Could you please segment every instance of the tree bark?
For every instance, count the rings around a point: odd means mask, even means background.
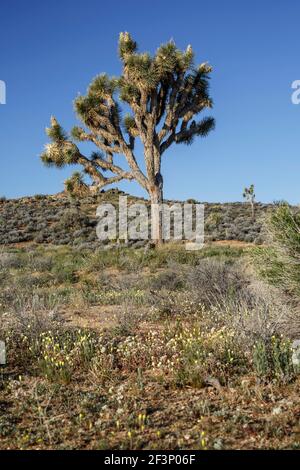
[[[163,191],[163,184],[161,175],[157,174],[155,179],[155,183],[150,187],[149,192],[151,204],[151,237],[156,246],[162,245],[164,241],[163,237],[162,216]]]
[[[252,201],[250,202],[251,206],[252,219],[254,222],[255,218],[255,210],[254,201]]]

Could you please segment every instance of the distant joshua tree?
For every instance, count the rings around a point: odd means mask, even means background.
[[[153,204],[160,204],[163,199],[163,179],[161,173],[162,156],[172,144],[191,144],[195,136],[206,137],[216,124],[211,116],[197,121],[193,118],[208,108],[212,108],[212,101],[209,95],[209,77],[212,69],[206,62],[198,66],[193,65],[194,54],[190,45],[184,52],[180,51],[172,41],[160,46],[153,57],[146,53],[138,53],[136,43],[128,32],[119,34],[119,54],[123,65],[121,77],[111,78],[104,74],[97,76],[90,85],[85,96],[79,96],[75,101],[75,111],[85,127],[73,127],[70,138],[53,116],[51,120],[51,127],[46,130],[51,140],[46,146],[41,158],[45,165],[60,167],[73,164],[80,164],[99,189],[107,185],[123,180],[136,180],[148,193]],[[92,153],[90,157],[83,155],[74,141],[94,143],[99,150]],[[162,241],[161,216],[157,215],[153,222],[154,238],[158,243]],[[137,161],[135,141],[138,137],[142,142],[144,153],[144,171]],[[120,103],[130,107],[130,113],[122,116]],[[125,166],[115,162],[117,155],[125,156]],[[109,170],[109,177],[103,174]],[[184,171],[189,171],[185,166]]]
[[[245,188],[243,193],[243,197],[246,201],[250,203],[251,207],[252,217],[253,220],[255,217],[255,193],[254,191],[255,189],[253,184],[251,184],[251,185],[248,189],[247,187]]]

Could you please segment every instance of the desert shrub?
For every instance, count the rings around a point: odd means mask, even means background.
[[[269,234],[273,247],[257,249],[253,254],[253,260],[260,274],[271,283],[276,285],[283,289],[294,297],[299,298],[300,290],[300,212],[292,209],[286,204],[280,204],[270,217],[268,222]]]
[[[45,286],[49,284],[53,281],[53,276],[50,275],[50,273],[43,273],[36,276],[34,276],[31,274],[27,274],[19,275],[15,280],[15,285],[19,288],[23,289],[30,288],[28,289],[33,289],[36,287],[41,287]]]
[[[76,282],[77,278],[76,270],[74,269],[74,265],[71,263],[66,264],[64,263],[57,263],[53,266],[51,271],[55,279],[55,282],[60,284],[67,283],[72,283]]]
[[[44,243],[46,240],[46,238],[44,234],[42,232],[41,234],[37,234],[34,238],[34,241],[37,243]]]
[[[87,226],[89,224],[89,220],[88,217],[78,211],[79,210],[73,209],[68,209],[63,212],[62,216],[56,225],[56,229],[77,229],[77,230]]]
[[[238,342],[235,338],[235,333],[225,328],[218,330],[213,329],[205,333],[197,323],[193,328],[184,326],[181,326],[176,334],[171,341],[177,351],[178,356],[178,360],[175,367],[176,375],[176,380],[179,386],[190,385],[196,387],[201,387],[208,384],[217,386],[221,384],[225,385],[236,374],[245,371],[247,364],[245,353],[239,346]]]
[[[97,340],[96,335],[87,331],[65,329],[67,328],[47,315],[31,311],[17,317],[6,326],[2,335],[6,342],[9,355],[9,360],[22,367],[26,367],[26,374],[30,371],[34,374],[38,374],[43,376],[51,381],[69,383],[79,367],[83,367],[88,368],[97,346]]]
[[[253,368],[255,372],[259,377],[263,374],[265,380],[287,380],[293,377],[290,373],[290,354],[288,346],[284,349],[288,342],[283,340],[276,350],[274,345],[273,352],[265,357],[268,366],[259,366],[259,355],[253,356],[254,352],[263,349],[269,351],[272,337],[279,338],[282,332],[285,338],[290,335],[295,336],[299,330],[300,322],[296,311],[290,308],[278,290],[269,286],[245,273],[238,263],[233,263],[212,259],[201,260],[199,266],[182,271],[182,277],[185,281],[185,289],[168,291],[162,288],[156,291],[152,290],[147,295],[147,301],[152,307],[153,319],[177,320],[181,323],[182,319],[191,322],[197,317],[201,330],[198,336],[191,339],[193,345],[192,349],[186,348],[178,375],[179,383],[198,383],[198,387],[203,381],[204,373],[208,374],[213,372],[218,373],[218,377],[229,377],[229,368],[224,366],[226,355],[226,349],[219,349],[220,343],[209,350],[209,343],[205,339],[209,332],[218,331],[235,332],[231,339],[227,336],[227,351],[235,349],[235,355],[242,359],[237,361],[241,366],[247,356],[249,370]],[[192,368],[193,360],[197,361]],[[217,364],[221,366],[219,370]]]
[[[46,199],[47,197],[47,195],[41,194],[37,194],[32,197],[37,201],[41,201]]]
[[[43,332],[52,330],[58,327],[57,321],[49,314],[49,310],[43,308],[41,304],[41,299],[31,295],[30,300],[23,295],[21,299],[19,293],[19,298],[16,300],[10,313],[9,320],[0,324],[1,336],[6,342],[8,354],[8,361],[19,365],[26,368],[34,359],[28,345],[33,345],[38,339]]]
[[[100,353],[96,354],[91,358],[89,370],[89,374],[93,381],[93,383],[99,384],[101,386],[105,385],[107,382],[112,383],[116,380],[118,371],[114,367],[115,360],[114,355],[110,350],[109,344],[100,348]],[[88,406],[91,407],[91,404],[89,400]]]
[[[173,318],[178,314],[193,314],[197,312],[202,312],[203,308],[210,309],[214,306],[222,307],[224,311],[231,306],[233,310],[241,304],[246,304],[247,308],[251,306],[253,302],[253,293],[249,288],[250,282],[250,278],[240,264],[222,258],[220,259],[212,257],[202,259],[199,257],[195,266],[185,265],[181,265],[172,261],[168,263],[169,267],[166,271],[160,272],[150,278],[145,285],[146,292],[145,297],[148,304],[152,306],[152,312],[156,318]]]
[[[8,270],[4,268],[0,268],[0,286],[2,287],[5,283],[6,280],[10,278],[9,272]],[[1,305],[1,301],[0,299],[0,303]],[[1,300],[1,296],[0,298]]]
[[[72,375],[78,366],[87,366],[95,353],[97,341],[93,334],[79,330],[69,331],[57,330],[55,331],[42,332],[38,339],[33,343],[29,345],[29,349],[37,360],[38,366],[40,373],[50,380],[55,382],[60,381],[67,383],[71,381]]]
[[[7,235],[7,243],[11,244],[18,243],[21,241],[22,241],[20,234],[21,233],[17,230],[13,229]]]
[[[53,265],[58,264],[65,263],[69,263],[73,262],[74,266],[79,267],[83,264],[88,253],[68,247],[56,247],[52,249],[52,248],[46,250],[47,255],[52,257]]]
[[[254,344],[253,353],[253,363],[258,376],[264,379],[273,379],[281,381],[290,381],[294,376],[294,372],[292,360],[292,355],[291,342],[288,340],[277,336],[273,336],[267,341],[259,340]]]
[[[119,305],[125,302],[129,302],[133,305],[142,305],[144,301],[144,292],[138,288],[124,289],[120,290],[108,288],[107,287],[101,288],[101,286],[96,287],[92,288],[87,285],[75,290],[72,296],[72,303],[87,305]]]
[[[163,289],[159,290],[149,290],[145,296],[147,304],[151,306],[151,314],[154,320],[171,319],[175,318],[177,313],[183,313],[187,314],[187,306],[182,298],[179,299],[178,292],[174,292]],[[193,301],[192,303],[193,307],[195,305]],[[193,311],[197,309],[195,308]]]
[[[151,368],[158,374],[163,374],[164,377],[168,376],[176,385],[182,387],[186,386],[199,387],[206,385],[214,385],[218,387],[222,385],[227,385],[233,377],[244,372],[249,365],[245,351],[241,349],[233,331],[225,328],[205,330],[197,319],[188,323],[179,320],[175,323],[167,324],[165,329],[146,331],[139,335],[132,333],[119,338],[116,348],[116,360],[119,367],[132,371],[140,369]]]
[[[122,310],[118,318],[117,326],[112,329],[112,336],[114,344],[117,337],[119,341],[129,336],[134,336],[136,333],[139,324],[145,319],[142,310],[133,308],[133,306],[129,304],[124,303],[122,306]]]
[[[34,255],[28,259],[32,270],[38,271],[40,272],[51,271],[51,270],[53,266],[53,259],[49,256],[43,255],[45,256],[34,256]]]
[[[9,269],[18,269],[24,266],[25,263],[23,258],[22,257],[19,253],[1,252],[0,253],[0,268]]]
[[[222,220],[222,214],[218,210],[216,211],[211,211],[205,220],[205,222],[207,225],[208,226],[212,226],[214,227],[219,225]]]
[[[254,242],[256,235],[255,233],[247,233],[244,237],[244,241],[248,243],[250,243]]]
[[[143,265],[143,254],[136,250],[125,248],[120,246],[120,247],[104,250],[106,249],[101,249],[91,253],[86,257],[85,262],[85,268],[90,272],[100,271],[104,269],[109,267],[113,267],[117,268],[122,271],[135,272],[140,269]]]
[[[165,271],[157,274],[150,279],[149,284],[150,289],[155,291],[164,289],[167,291],[173,291],[182,288],[184,284],[183,277],[178,269],[172,268],[174,269],[168,269]]]
[[[250,303],[251,301],[251,296],[248,289],[249,281],[242,269],[231,263],[225,261],[210,259],[204,259],[196,266],[189,271],[186,282],[188,288],[191,293],[191,298],[196,299],[202,304],[207,306],[216,305],[222,305],[225,303],[233,302],[238,303],[243,299]]]
[[[285,267],[284,263],[274,246],[273,247],[269,246],[270,247],[260,247],[252,251],[252,257],[255,266],[260,276],[271,284],[278,286],[281,284]]]
[[[42,231],[47,228],[47,223],[43,221],[44,222],[39,222],[36,226],[36,231],[40,232],[41,231]]]
[[[116,363],[120,369],[126,369],[130,371],[136,371],[139,369],[151,368],[160,372],[168,370],[172,370],[172,351],[168,345],[168,339],[164,332],[159,332],[151,330],[139,335],[134,332],[137,322],[141,320],[141,316],[137,313],[128,324],[124,323],[128,317],[124,317],[121,323],[115,331],[118,335],[116,344],[114,348]]]
[[[56,288],[45,286],[32,288],[32,286],[20,288],[17,281],[13,278],[7,278],[5,288],[0,290],[0,308],[9,313],[14,319],[24,323],[29,315],[38,315],[38,311],[42,313],[40,318],[55,315],[60,306],[68,304],[72,295],[73,287],[71,286],[55,287]]]
[[[160,314],[159,318],[172,319],[171,325],[178,321],[177,331],[173,332],[169,335],[171,343],[167,343],[165,354],[171,344],[176,344],[172,360],[176,365],[177,384],[199,386],[204,385],[207,377],[216,377],[221,383],[225,383],[237,374],[252,370],[265,381],[277,380],[285,382],[292,379],[291,356],[290,344],[288,340],[281,336],[281,332],[290,333],[292,324],[299,332],[299,322],[296,314],[288,309],[284,301],[276,291],[269,292],[269,287],[260,284],[250,285],[246,288],[250,291],[232,299],[221,296],[222,302],[210,303],[205,306],[186,296],[186,292],[180,293],[176,292],[166,293],[162,290],[155,294],[155,308]],[[179,353],[179,362],[175,359]]]
[[[57,245],[68,245],[72,243],[72,239],[71,236],[67,235],[68,236],[59,237],[55,239],[54,240]]]

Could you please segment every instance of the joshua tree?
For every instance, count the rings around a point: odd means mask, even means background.
[[[84,170],[94,181],[98,188],[123,180],[136,180],[148,193],[153,204],[161,204],[163,197],[163,179],[161,173],[162,156],[172,144],[191,144],[195,136],[205,137],[215,126],[213,117],[206,117],[198,121],[192,119],[207,108],[212,108],[212,101],[209,95],[209,76],[212,69],[205,63],[196,67],[193,63],[194,54],[190,45],[184,52],[177,49],[173,41],[160,46],[153,58],[147,53],[138,53],[136,43],[128,32],[119,34],[119,53],[122,63],[122,73],[120,77],[111,78],[104,74],[97,76],[90,85],[85,96],[79,96],[75,101],[75,110],[84,127],[73,127],[70,138],[53,116],[51,120],[51,127],[46,130],[52,142],[47,144],[41,158],[46,165],[60,167],[70,164],[80,164]],[[75,142],[93,142],[98,149],[88,157],[82,154]],[[144,151],[145,172],[138,163],[135,144],[137,137],[141,141]],[[161,219],[159,216],[153,221],[155,238],[159,243],[162,239]],[[130,114],[121,115],[121,102],[130,107]],[[125,166],[115,162],[115,155],[125,156]],[[105,171],[109,171],[109,176],[104,175]]]
[[[89,190],[88,186],[85,182],[83,176],[80,172],[74,172],[72,176],[66,180],[65,181],[65,191],[71,195],[72,196],[83,196],[87,194],[88,194]]]
[[[250,203],[251,207],[252,217],[253,220],[254,218],[254,211],[255,197],[254,186],[252,183],[251,185],[248,189],[247,186],[244,190],[243,197],[246,201]]]

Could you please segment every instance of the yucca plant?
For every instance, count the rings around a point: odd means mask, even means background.
[[[91,83],[85,96],[79,96],[75,101],[75,111],[85,127],[74,127],[69,137],[55,118],[51,117],[51,127],[46,131],[51,140],[41,157],[42,161],[47,165],[59,167],[75,164],[81,165],[86,173],[91,177],[98,189],[121,180],[135,180],[146,190],[152,203],[159,204],[163,201],[163,179],[161,173],[162,156],[172,144],[191,144],[195,136],[205,137],[214,127],[215,123],[213,117],[205,117],[200,120],[193,119],[201,112],[212,107],[212,101],[209,95],[209,79],[212,68],[206,63],[195,66],[193,49],[189,46],[182,53],[172,41],[160,46],[154,56],[137,52],[137,45],[128,32],[119,34],[119,53],[122,64],[122,73],[118,78],[112,78],[104,74],[97,76]],[[98,149],[89,156],[83,154],[75,142],[92,142]],[[153,220],[154,230],[154,237],[157,242],[162,242],[161,216]],[[144,171],[137,159],[136,138],[141,141],[144,151]],[[125,165],[117,165],[114,158],[119,155],[123,155]],[[122,104],[130,108],[130,113],[123,115]]]
[[[88,186],[85,182],[83,176],[80,172],[74,172],[72,176],[65,181],[65,190],[72,196],[83,196],[87,194],[88,192]]]
[[[293,297],[298,303],[300,294],[300,211],[291,207],[286,203],[281,203],[271,215],[268,222],[271,246],[260,249],[254,254],[254,259],[261,274],[270,282],[278,286]]]

